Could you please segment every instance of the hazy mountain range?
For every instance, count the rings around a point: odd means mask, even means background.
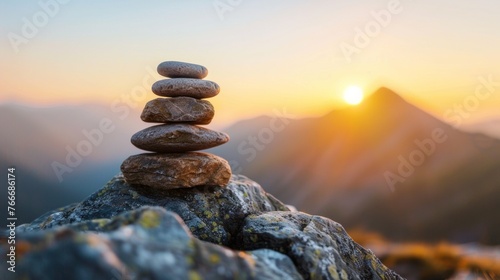
[[[262,117],[237,123],[225,131],[231,135],[230,143],[213,150],[232,162],[233,167],[259,182],[271,193],[301,210],[330,217],[347,227],[358,227],[380,232],[393,239],[453,240],[458,242],[479,241],[490,243],[500,242],[500,183],[500,141],[480,134],[462,132],[410,104],[390,90],[383,88],[373,94],[359,106],[334,111],[322,117],[296,120],[279,121],[279,116]]]
[[[458,242],[479,241],[492,244],[500,242],[500,166],[500,141],[482,134],[462,132],[410,104],[388,89],[380,89],[358,106],[334,111],[322,117],[303,119],[286,119],[282,113],[238,122],[225,130],[231,137],[229,144],[210,150],[230,161],[234,171],[248,176],[262,184],[265,189],[283,201],[296,206],[299,210],[330,217],[348,227],[357,227],[379,232],[393,239],[453,240]],[[130,136],[147,125],[141,122],[137,112],[122,120],[108,108],[90,105],[48,108],[32,108],[9,104],[0,107],[0,124],[4,132],[0,152],[2,169],[14,165],[18,171],[18,192],[19,218],[25,222],[52,208],[79,200],[100,187],[117,172],[122,161],[128,156],[140,152],[129,143]],[[98,145],[91,144],[91,151],[71,171],[62,175],[63,181],[59,182],[52,163],[57,162],[67,166],[69,150],[86,151],[84,141],[91,142],[87,134],[98,138],[95,133],[103,119],[108,119],[115,128],[112,132],[104,133]],[[69,156],[70,163],[75,163],[76,159]]]
[[[5,104],[0,107],[0,126],[2,130],[0,152],[0,166],[4,171],[8,167],[16,167],[17,189],[17,216],[20,222],[26,222],[38,216],[44,212],[70,203],[79,201],[101,187],[115,174],[119,171],[120,164],[128,155],[139,152],[129,142],[130,136],[144,125],[140,120],[138,115],[131,114],[127,118],[122,120],[108,108],[96,105],[62,106],[39,108],[29,107],[17,104]],[[103,133],[101,140],[94,133],[103,119],[111,121],[115,128],[111,133]],[[53,162],[57,162],[68,167],[61,175],[61,182],[53,168]],[[68,157],[74,166],[67,165],[66,159],[71,152],[80,151],[84,152],[79,163],[73,155]],[[95,144],[90,142],[83,129],[91,135]],[[6,213],[1,211],[0,218],[5,217]],[[6,195],[2,195],[2,200],[6,201]]]

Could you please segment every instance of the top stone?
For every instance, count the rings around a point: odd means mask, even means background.
[[[208,70],[203,66],[195,64],[188,63],[175,61],[167,61],[159,64],[157,68],[158,73],[162,76],[172,78],[190,78],[201,79],[205,78],[208,74]]]

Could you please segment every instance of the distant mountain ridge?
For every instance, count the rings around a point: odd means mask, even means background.
[[[467,130],[468,131],[469,131],[477,133],[482,133],[495,138],[500,139],[500,118],[497,119],[491,119],[478,122],[468,125],[467,125],[463,128]]]
[[[380,232],[392,238],[403,239],[423,237],[429,240],[451,239],[458,242],[479,241],[490,243],[500,243],[500,222],[495,220],[494,211],[500,211],[500,173],[494,170],[500,170],[500,141],[481,134],[462,132],[407,102],[397,94],[386,88],[380,88],[358,106],[334,111],[322,117],[290,121],[284,130],[273,132],[272,142],[257,141],[255,157],[250,160],[240,149],[252,138],[258,138],[273,117],[242,121],[226,129],[232,140],[223,147],[214,148],[213,152],[230,160],[243,174],[254,178],[269,191],[285,202],[295,205],[298,209],[327,216],[337,220],[348,227],[360,227]],[[387,175],[390,173],[400,177],[393,186],[388,184]],[[451,220],[450,228],[442,227]]]

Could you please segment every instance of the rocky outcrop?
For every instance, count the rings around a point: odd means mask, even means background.
[[[108,219],[124,212],[130,211],[145,206],[159,206],[178,214],[194,235],[203,240],[222,245],[229,246],[239,230],[245,218],[250,215],[273,211],[287,211],[288,209],[285,205],[272,196],[268,194],[256,183],[243,176],[233,176],[227,187],[202,187],[186,189],[160,190],[151,190],[147,188],[138,188],[127,183],[122,175],[117,175],[108,184],[79,204],[66,207],[46,214],[28,225],[23,226],[18,230],[29,231],[47,229],[63,225],[98,219]]]
[[[142,208],[124,213],[109,219],[92,220],[48,231],[41,234],[26,235],[21,244],[29,249],[17,256],[22,259],[18,267],[18,278],[23,279],[119,279],[250,279],[262,276],[267,279],[302,279],[290,259],[280,253],[268,249],[249,252],[238,252],[194,238],[179,216],[160,207],[142,207]]]
[[[135,188],[126,183],[122,175],[118,175],[103,188],[82,202],[49,212],[32,222],[18,228],[18,254],[17,275],[29,279],[240,279],[402,279],[386,267],[369,251],[356,244],[346,233],[340,225],[326,218],[291,211],[282,203],[264,191],[259,185],[243,176],[233,176],[226,187],[203,187],[185,189],[157,190]],[[5,272],[5,262],[1,262],[0,267]],[[2,256],[6,247],[2,246]]]

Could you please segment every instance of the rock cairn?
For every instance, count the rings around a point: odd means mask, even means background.
[[[161,123],[138,132],[132,136],[131,141],[134,146],[153,153],[134,155],[126,159],[121,166],[121,170],[127,182],[134,185],[160,189],[166,189],[187,188],[199,186],[218,186],[223,187],[227,185],[231,176],[231,171],[227,161],[214,155],[195,151],[211,148],[226,143],[229,139],[228,135],[198,126],[209,124],[214,116],[214,108],[211,103],[203,99],[216,96],[221,88],[214,82],[202,79],[208,75],[208,70],[200,65],[171,61],[160,63],[157,69],[159,74],[170,79],[160,80],[153,84],[152,91],[157,95],[166,98],[159,98],[149,101],[142,112],[141,119],[146,122]]]

